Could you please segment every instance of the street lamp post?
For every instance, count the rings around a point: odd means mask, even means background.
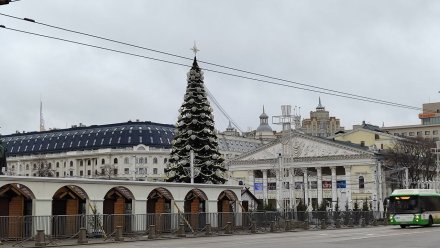
[[[439,191],[440,173],[440,141],[436,141],[436,146],[435,151],[437,159],[436,160],[436,178],[435,187],[437,191]],[[440,91],[439,92],[440,94]]]
[[[192,150],[190,150],[190,173],[191,181],[190,179],[191,184],[194,184],[194,151]]]

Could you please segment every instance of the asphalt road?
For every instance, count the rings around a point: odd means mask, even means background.
[[[165,248],[258,248],[292,247],[309,248],[343,248],[347,247],[366,248],[372,248],[409,247],[414,248],[421,247],[425,248],[434,247],[438,248],[440,243],[440,226],[436,226],[429,228],[418,227],[403,229],[393,226],[385,227],[347,229],[316,231],[307,231],[283,233],[276,233],[245,235],[222,236],[201,238],[191,238],[164,240],[140,241],[108,244],[102,245],[94,245],[93,247],[113,248],[132,247]]]

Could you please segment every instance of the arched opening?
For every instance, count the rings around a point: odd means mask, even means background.
[[[161,187],[159,187],[150,192],[147,199],[147,213],[153,213],[157,214],[164,213],[171,213],[171,201],[175,199],[173,198],[172,194],[166,189]]]
[[[103,208],[104,220],[104,229],[106,233],[112,233],[116,226],[122,226],[125,232],[130,232],[131,230],[130,214],[132,213],[132,201],[135,199],[131,191],[125,187],[121,186],[116,187],[108,191],[104,198]]]
[[[363,176],[359,176],[359,189],[364,189],[365,187],[365,181]]]
[[[208,199],[206,195],[202,190],[198,189],[193,189],[189,192],[188,192],[185,198],[184,206],[185,218],[187,219],[194,230],[204,228],[206,224],[206,203]]]
[[[88,198],[88,196],[84,190],[80,187],[73,185],[67,185],[57,190],[54,195],[52,199],[52,216],[53,214],[52,234],[56,236],[69,236],[77,233],[80,227],[85,225],[86,220],[85,216],[86,212],[86,205]]]
[[[6,184],[0,188],[0,237],[7,239],[15,239],[32,236],[32,202],[35,197],[31,190],[23,184]]]
[[[233,217],[234,215],[233,214],[236,210],[236,203],[238,199],[236,195],[233,191],[229,190],[225,190],[220,193],[220,194],[218,198],[217,208],[219,219],[219,227],[223,227],[228,223],[226,222],[230,222],[234,225]]]
[[[168,229],[166,225],[171,225],[171,201],[174,199],[171,193],[165,188],[160,187],[151,191],[147,199],[147,223],[150,225],[155,225],[158,232]]]

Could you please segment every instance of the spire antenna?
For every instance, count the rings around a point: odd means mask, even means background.
[[[197,52],[201,51],[197,48],[195,40],[194,42],[194,46],[189,50],[192,50],[194,52],[194,56],[198,55],[197,54]]]
[[[41,98],[40,99],[40,132],[45,131],[45,124],[43,114],[43,104]]]

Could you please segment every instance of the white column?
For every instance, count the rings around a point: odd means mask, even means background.
[[[20,176],[21,172],[21,165],[20,161],[17,162],[16,171],[16,175],[19,176]]]
[[[74,166],[75,170],[74,171],[73,176],[78,177],[79,175],[79,160],[74,160],[74,164],[75,162]]]
[[[372,166],[371,167],[371,171],[374,172],[370,174],[372,174],[372,181],[374,181],[374,185],[371,187],[372,193],[372,203],[373,211],[377,211],[378,209],[378,183],[377,170],[376,165]],[[367,183],[366,185],[368,185]]]
[[[335,206],[337,201],[338,201],[337,194],[337,182],[336,171],[336,167],[331,167],[331,177],[332,187],[332,209],[335,210]],[[340,203],[339,206],[341,209]]]
[[[296,203],[295,186],[295,180],[294,169],[289,169],[289,195],[290,199],[289,204],[290,209],[296,209]]]
[[[316,167],[317,173],[317,194],[318,206],[320,206],[322,202],[323,197],[322,184],[322,168],[320,167]]]
[[[90,158],[91,164],[91,175],[88,177],[94,178],[95,176],[95,162],[96,158],[92,158],[91,160]]]
[[[64,174],[65,169],[64,166],[64,160],[61,160],[60,163],[59,174],[60,172],[60,177],[65,177]],[[67,167],[67,162],[66,165]]]
[[[378,171],[379,185],[378,192],[379,198],[378,196],[379,206],[379,211],[383,212],[384,211],[383,200],[383,190],[382,183],[384,182],[384,178],[382,176],[382,161],[379,161],[378,164]]]
[[[266,170],[262,170],[263,174],[263,199],[264,205],[267,205],[268,203],[268,197],[267,180],[267,170],[265,169]]]
[[[248,184],[250,188],[250,190],[254,195],[255,193],[254,185],[255,181],[254,176],[254,172],[253,170],[249,170],[248,173],[248,182],[249,182]]]
[[[303,170],[303,175],[304,173],[303,179],[304,195],[304,202],[307,207],[309,204],[309,197],[308,180],[308,173],[306,168],[304,169]]]
[[[345,171],[346,185],[346,192],[348,204],[349,209],[353,209],[352,201],[351,184],[351,166],[344,166]]]

